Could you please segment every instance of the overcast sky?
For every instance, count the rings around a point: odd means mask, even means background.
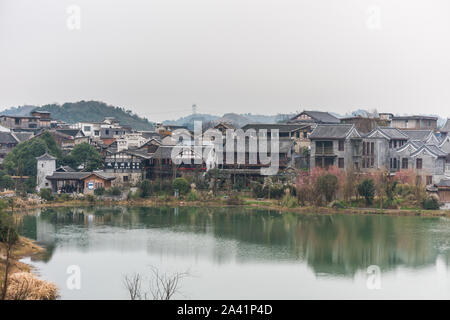
[[[338,0],[145,0],[140,1],[86,0],[0,0],[0,110],[14,106],[29,104],[37,105],[94,99],[128,108],[154,121],[177,118],[189,114],[193,103],[197,104],[198,112],[220,114],[227,112],[271,114],[292,112],[305,109],[325,110],[342,113],[361,108],[401,114],[410,113],[438,114],[450,118],[450,0]],[[66,12],[72,4],[80,9],[80,30],[75,15]]]

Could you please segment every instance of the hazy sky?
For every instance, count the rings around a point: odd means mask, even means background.
[[[227,112],[276,114],[305,109],[325,110],[342,113],[361,108],[398,113],[432,113],[450,117],[450,0],[307,0],[120,0],[72,0],[0,0],[0,109],[26,104],[42,104],[93,99],[128,108],[154,121],[177,118],[190,113],[192,103],[198,104],[198,112],[221,114]],[[76,16],[66,13],[71,4],[80,8],[80,29],[76,29]]]

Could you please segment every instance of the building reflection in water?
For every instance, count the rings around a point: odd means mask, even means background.
[[[274,211],[233,208],[204,208],[182,207],[178,208],[120,207],[96,208],[49,208],[23,217],[22,232],[46,246],[48,250],[47,260],[51,258],[52,253],[59,243],[83,250],[140,250],[144,249],[150,254],[165,256],[191,256],[210,259],[217,263],[226,263],[231,260],[242,263],[259,262],[300,261],[307,264],[317,275],[353,276],[358,270],[364,270],[370,265],[377,265],[384,271],[391,270],[399,266],[422,268],[436,263],[437,256],[448,265],[450,242],[450,220],[445,218],[395,217],[375,215],[300,215],[293,213],[280,214]]]

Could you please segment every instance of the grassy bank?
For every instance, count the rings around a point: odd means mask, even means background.
[[[147,206],[151,207],[166,206],[170,207],[187,206],[204,206],[213,207],[236,206],[273,210],[283,212],[296,212],[300,214],[309,214],[313,213],[322,214],[381,214],[401,216],[450,216],[450,210],[427,210],[420,208],[409,208],[389,209],[353,207],[341,208],[310,206],[302,206],[288,207],[284,206],[281,200],[273,199],[257,199],[248,197],[244,197],[229,199],[222,197],[217,197],[207,200],[195,200],[179,199],[172,197],[150,197],[148,198],[140,198],[129,200],[102,200],[96,199],[95,201],[81,200],[55,201],[41,202],[41,203],[34,201],[30,203],[24,201],[15,208],[20,209],[33,209],[51,207],[66,207],[71,206],[75,207],[92,206],[111,206],[115,205],[128,206]]]

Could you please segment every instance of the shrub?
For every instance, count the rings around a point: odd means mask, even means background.
[[[112,195],[113,196],[120,196],[122,193],[121,189],[117,186],[115,186],[109,189],[108,190],[108,194]]]
[[[66,193],[61,193],[63,194],[58,195],[58,200],[62,201],[65,202],[63,201],[68,201],[72,199],[72,196],[71,195]]]
[[[11,217],[6,214],[5,212],[1,212],[3,213],[0,213],[0,242],[6,242],[8,239],[8,228],[9,230],[9,238],[13,243],[17,241],[18,239],[18,233],[16,229],[17,228],[11,227],[13,223]]]
[[[265,196],[265,194],[262,183],[254,182],[251,185],[251,189],[253,193],[256,198],[264,198]]]
[[[285,193],[285,189],[283,185],[279,184],[274,184],[272,185],[264,187],[269,189],[269,192],[267,192],[269,198],[278,199],[282,198]]]
[[[374,198],[375,192],[375,187],[373,179],[364,179],[358,186],[358,192],[360,196],[364,197],[367,206],[368,205],[372,204]]]
[[[180,194],[186,194],[189,190],[190,187],[188,181],[184,178],[177,178],[173,180],[172,186],[173,190],[178,190]]]
[[[95,200],[95,196],[91,194],[87,194],[89,195],[86,195],[86,200],[89,202],[94,202]]]
[[[343,209],[348,207],[348,204],[344,201],[337,200],[335,201],[331,204],[332,209],[333,208],[338,209]]]
[[[40,197],[45,200],[48,201],[52,201],[54,199],[53,194],[51,189],[45,188],[40,190]]]
[[[423,200],[422,205],[423,209],[430,210],[438,210],[440,207],[440,205],[438,201],[435,197],[428,197]]]
[[[235,194],[234,194],[230,196],[226,199],[226,204],[229,205],[241,205],[243,203],[242,199],[241,199]]]
[[[281,205],[281,206],[289,208],[293,208],[298,206],[298,202],[296,197],[292,196],[289,194],[284,194],[286,195],[282,198]]]
[[[105,194],[105,188],[103,187],[101,187],[96,189],[95,188],[94,193],[95,195],[100,196],[104,194]]]
[[[153,187],[151,181],[147,179],[146,179],[141,182],[139,187],[140,191],[140,196],[144,198],[152,195]]]
[[[326,175],[319,176],[317,179],[315,186],[316,191],[320,196],[325,197],[325,199],[327,203],[333,200],[334,196],[335,196],[338,186],[338,177],[332,174],[324,174]]]
[[[190,192],[189,192],[186,198],[187,201],[197,201],[199,197],[198,196],[197,192],[193,191],[192,191]]]

